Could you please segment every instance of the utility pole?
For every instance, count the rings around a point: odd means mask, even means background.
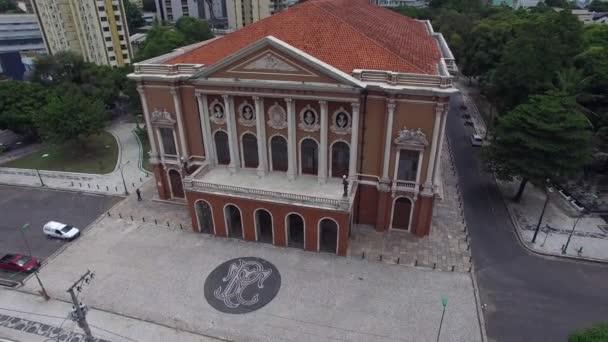
[[[562,248],[561,254],[566,254],[566,252],[576,227],[578,223],[584,214],[581,214],[575,221],[566,243]]]
[[[86,341],[93,341],[93,337],[89,326],[86,320],[86,316],[88,308],[80,302],[79,303],[76,293],[73,291],[76,290],[79,294],[82,290],[83,283],[88,284],[94,278],[95,274],[88,269],[87,272],[76,281],[67,291],[70,295],[72,300],[74,309],[71,313],[70,316],[72,320],[77,322],[80,328],[82,328],[85,333],[86,337]]]
[[[48,301],[50,297],[47,292],[40,279],[38,273],[38,269],[36,268],[33,273],[37,280],[41,289],[42,290],[38,292],[43,296],[44,299]],[[29,253],[29,256],[32,257],[32,251],[26,236],[25,233],[25,229],[26,231],[29,227],[29,223],[25,223],[21,228],[20,231],[22,235],[24,241]]]
[[[38,176],[42,187],[46,186],[45,183],[44,183],[40,173],[38,169],[36,169],[36,172]]]
[[[437,340],[435,341],[439,342],[440,340],[440,336],[445,313],[446,308],[447,304],[447,297],[444,295],[442,295],[442,303],[443,309],[442,313],[439,327],[438,331]]]
[[[127,195],[128,197],[129,194],[125,180],[123,172],[123,166],[128,164],[131,161],[127,161],[126,163],[120,165],[120,172],[123,184],[125,195]]]

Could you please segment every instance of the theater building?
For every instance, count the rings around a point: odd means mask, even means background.
[[[345,255],[351,228],[356,224],[371,226],[382,232],[392,230],[423,237],[429,233],[433,208],[440,192],[440,159],[449,99],[455,91],[450,74],[456,70],[453,57],[442,36],[434,32],[429,22],[411,19],[361,0],[308,0],[226,36],[179,49],[169,54],[136,64],[131,78],[137,81],[151,146],[150,154],[159,198],[187,204],[195,232]]]

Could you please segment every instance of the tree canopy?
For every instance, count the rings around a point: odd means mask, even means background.
[[[591,129],[588,121],[580,111],[574,97],[559,93],[553,92],[546,95],[534,95],[527,101],[500,118],[490,145],[483,148],[483,154],[487,167],[494,172],[499,179],[510,181],[517,177],[521,179],[520,189],[514,199],[519,200],[528,181],[539,181],[560,176],[567,176],[579,171],[590,158],[591,146]]]
[[[135,29],[144,26],[145,22],[142,15],[141,11],[129,0],[123,0],[123,4],[129,32],[133,33]]]
[[[608,12],[608,1],[600,0],[594,0],[589,4],[588,9],[589,11],[600,12]]]
[[[50,92],[50,88],[37,83],[15,81],[0,82],[0,129],[8,129],[16,133],[21,134],[28,138],[36,138],[38,134],[34,126],[33,115],[47,102]]]

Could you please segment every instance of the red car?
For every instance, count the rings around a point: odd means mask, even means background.
[[[20,254],[5,254],[0,260],[0,269],[5,270],[11,271],[26,272],[31,272],[40,266],[40,262],[35,258],[28,256]]]

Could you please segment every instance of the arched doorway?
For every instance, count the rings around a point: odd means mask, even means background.
[[[214,228],[212,214],[211,206],[207,202],[202,200],[195,201],[195,209],[197,217],[198,225],[200,233],[208,233],[206,234],[214,233]]]
[[[287,235],[288,247],[300,248],[304,249],[304,222],[302,217],[298,214],[292,213],[287,216],[286,221]]]
[[[324,219],[319,222],[319,251],[333,253],[337,253],[338,231],[338,225],[334,220],[330,219]]]
[[[263,209],[258,209],[255,213],[255,222],[257,233],[257,241],[265,243],[273,243],[273,227],[272,216],[267,210]]]
[[[318,175],[318,146],[316,141],[312,139],[308,138],[301,141],[301,161],[301,172],[304,174]]]
[[[409,230],[411,215],[413,204],[409,198],[405,197],[400,197],[394,200],[392,219],[391,226],[394,229],[405,230]]]
[[[176,170],[170,170],[169,172],[169,176],[172,194],[173,198],[184,198],[184,193],[182,181],[180,173]]]
[[[225,221],[229,237],[241,239],[243,238],[243,234],[241,214],[240,210],[235,205],[229,204],[224,207],[224,211]]]
[[[273,171],[287,171],[288,167],[287,144],[286,139],[281,136],[275,136],[271,138],[270,146],[271,150],[271,165]]]
[[[331,177],[338,177],[340,178],[344,175],[348,175],[350,153],[350,149],[348,144],[342,141],[338,141],[332,145],[331,158]]]
[[[242,136],[242,151],[243,155],[244,167],[253,168],[257,168],[259,163],[258,157],[258,153],[257,140],[256,136],[250,133],[247,133]]]
[[[214,136],[214,140],[215,144],[217,160],[218,164],[225,165],[230,164],[230,152],[228,142],[228,135],[223,131],[217,131]]]

